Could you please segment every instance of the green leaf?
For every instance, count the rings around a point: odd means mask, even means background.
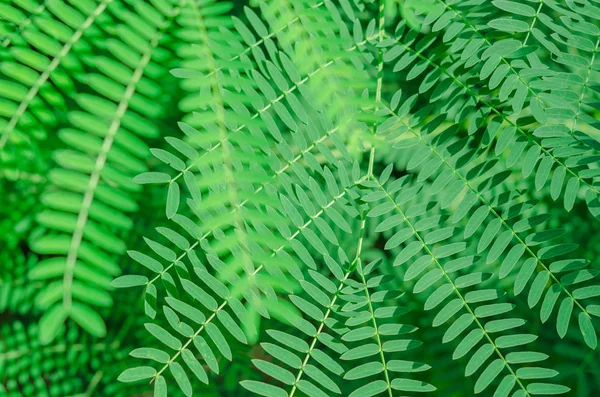
[[[513,238],[513,234],[512,230],[507,230],[499,235],[489,251],[486,261],[488,264],[493,262],[499,258],[506,248],[512,239]]]
[[[474,390],[476,394],[480,393],[486,389],[496,378],[501,372],[504,367],[504,361],[501,359],[496,359],[486,367],[477,380],[475,384]]]
[[[201,268],[196,267],[194,270],[200,279],[213,291],[220,297],[223,299],[227,299],[230,294],[228,288],[220,281],[205,270]]]
[[[250,380],[245,380],[239,383],[245,388],[251,392],[262,396],[271,397],[284,397],[288,395],[284,390],[278,387],[261,382]]]
[[[167,198],[166,207],[166,215],[169,220],[176,214],[179,205],[180,197],[180,192],[179,185],[175,182],[169,183]]]
[[[164,344],[174,350],[179,350],[182,346],[180,340],[174,337],[168,332],[163,328],[155,324],[151,323],[144,324],[147,331]]]
[[[217,312],[217,317],[223,325],[231,334],[233,336],[239,341],[244,344],[248,344],[246,337],[241,329],[227,312],[221,310]]]
[[[480,253],[486,249],[493,240],[499,231],[502,224],[500,220],[496,218],[489,222],[484,231],[481,237],[477,246],[477,252]]]
[[[133,178],[133,182],[140,184],[170,183],[171,178],[168,174],[156,172],[147,172],[137,176]]]
[[[154,397],[166,397],[167,395],[167,385],[165,380],[163,376],[158,376],[155,380],[154,393]]]
[[[180,364],[176,362],[172,362],[169,366],[169,368],[173,377],[184,394],[184,395],[188,397],[192,395],[192,388],[189,380],[184,369]]]
[[[579,327],[585,342],[591,349],[595,350],[597,346],[597,335],[592,323],[591,319],[587,313],[581,312],[578,317]]]
[[[208,366],[211,370],[217,374],[219,373],[219,368],[216,357],[209,346],[204,339],[200,336],[195,336],[193,339],[193,343],[196,348],[202,356]]]
[[[130,354],[132,357],[148,359],[161,363],[165,364],[169,361],[170,357],[167,353],[161,350],[153,348],[138,348],[131,351]]]
[[[392,380],[391,385],[393,389],[406,392],[429,392],[437,390],[435,387],[428,383],[412,379],[397,378]]]
[[[535,182],[536,190],[541,190],[544,186],[552,168],[553,162],[549,156],[545,156],[541,161],[538,168],[535,178]]]
[[[569,296],[563,299],[559,308],[557,319],[557,332],[562,339],[566,334],[570,320],[574,302]]]
[[[540,311],[540,320],[544,323],[548,320],[553,310],[560,295],[561,291],[560,285],[554,283],[547,291],[542,304]]]
[[[523,264],[516,278],[514,287],[515,295],[519,294],[523,291],[535,269],[537,262],[536,258],[528,258]]]
[[[547,117],[544,111],[542,104],[540,100],[534,97],[530,99],[530,106],[532,113],[537,121],[542,124],[545,124],[547,121]]]
[[[557,395],[566,393],[572,390],[568,387],[560,385],[544,383],[531,383],[527,385],[527,390],[530,394],[535,395]]]
[[[181,353],[182,358],[186,364],[198,379],[203,383],[208,384],[208,378],[206,373],[204,369],[200,363],[195,357],[193,353],[189,349],[184,349]]]
[[[40,328],[40,342],[43,346],[53,341],[61,329],[68,315],[62,304],[58,304],[46,311],[40,320],[39,326]]]
[[[148,283],[148,278],[144,276],[132,275],[125,275],[115,278],[111,283],[112,286],[116,288],[126,288],[139,286],[144,285]]]
[[[501,31],[513,33],[514,32],[527,32],[529,29],[529,25],[522,21],[514,19],[504,18],[500,18],[490,21],[488,24],[490,27]]]
[[[380,362],[372,362],[370,363],[363,364],[353,368],[344,375],[344,379],[352,380],[359,379],[375,375],[382,372],[384,368]]]
[[[459,359],[467,354],[483,337],[483,331],[480,329],[473,329],[470,333],[466,335],[456,348],[452,356],[453,360]]]
[[[102,337],[106,336],[106,326],[101,316],[95,311],[88,306],[77,302],[73,302],[71,307],[70,316],[71,318],[89,333],[97,337]]]
[[[348,332],[342,336],[342,340],[347,341],[358,341],[373,337],[376,332],[374,328],[369,326],[365,327],[354,329]]]
[[[579,188],[580,183],[578,177],[571,177],[567,183],[565,190],[564,201],[564,207],[568,212],[573,208],[574,204]]]
[[[479,318],[483,318],[497,315],[506,313],[513,309],[515,305],[508,303],[497,303],[493,304],[485,305],[477,307],[474,312],[475,316]]]
[[[369,397],[376,395],[385,391],[388,387],[385,381],[379,380],[375,380],[365,385],[360,387],[352,392],[348,397],[356,397],[360,396]]]
[[[532,146],[527,152],[524,159],[522,170],[524,177],[528,177],[534,169],[540,157],[541,149],[537,146]]]
[[[404,278],[406,281],[411,280],[416,277],[424,271],[429,265],[433,263],[433,258],[429,255],[424,255],[418,259],[410,266],[405,274]]]
[[[290,347],[299,352],[304,353],[308,352],[309,348],[308,344],[301,339],[297,337],[281,331],[275,330],[268,330],[267,334],[280,343],[285,346]]]
[[[445,305],[436,316],[433,321],[432,325],[435,327],[440,325],[446,322],[458,312],[463,306],[464,302],[460,299],[457,298],[452,300]]]
[[[122,372],[119,376],[117,380],[121,382],[129,383],[130,382],[136,382],[140,380],[152,378],[156,373],[156,369],[146,366],[136,367],[127,369]]]
[[[538,367],[528,367],[526,368],[519,368],[516,373],[517,377],[524,379],[537,379],[550,378],[558,375],[558,372],[554,370]]]
[[[585,299],[592,298],[600,296],[600,285],[592,285],[590,286],[584,287],[574,290],[572,294],[575,299]]]
[[[262,343],[261,345],[266,352],[275,358],[286,364],[294,368],[302,368],[302,361],[294,354],[283,348],[273,344],[269,343]]]
[[[231,350],[227,342],[218,328],[212,323],[207,323],[205,326],[206,331],[211,339],[223,356],[227,359],[231,361],[232,359],[232,355]]]
[[[364,344],[353,348],[349,350],[342,354],[341,359],[344,360],[355,360],[371,356],[379,353],[380,350],[378,345],[374,344]]]
[[[513,246],[502,262],[499,272],[499,278],[501,279],[507,276],[513,269],[525,251],[525,246],[520,244]]]
[[[507,362],[513,364],[532,363],[541,361],[546,360],[549,356],[545,354],[537,352],[511,352],[506,355]]]
[[[537,339],[537,336],[532,334],[517,334],[513,335],[506,335],[499,337],[495,340],[495,343],[498,348],[508,348],[522,345],[530,343]]]
[[[328,355],[322,351],[318,349],[313,349],[311,353],[311,357],[315,359],[318,363],[331,372],[337,375],[341,375],[344,371],[342,367]]]
[[[137,262],[143,265],[153,272],[157,273],[162,272],[164,268],[161,263],[154,259],[144,254],[137,251],[127,251],[128,255]]]
[[[270,362],[257,359],[251,360],[255,366],[261,371],[267,375],[273,378],[278,380],[283,383],[288,385],[292,385],[295,381],[295,377],[291,372],[276,365]]]
[[[465,313],[449,326],[447,330],[442,339],[443,343],[447,343],[455,339],[463,332],[472,324],[474,320],[474,316],[469,313]]]
[[[413,292],[417,294],[422,292],[431,286],[437,281],[443,277],[443,272],[439,269],[436,268],[431,270],[424,275],[418,280],[413,289]]]
[[[550,278],[549,272],[545,270],[539,273],[538,273],[533,282],[530,289],[528,297],[528,304],[530,308],[536,306],[540,299],[548,281]]]
[[[536,15],[536,12],[534,8],[527,5],[512,1],[504,0],[496,0],[491,3],[500,9],[511,13],[528,17],[532,17]]]
[[[329,390],[337,394],[341,394],[341,391],[334,381],[327,375],[322,371],[316,367],[310,364],[304,365],[304,372],[312,379],[317,382],[322,386]]]
[[[194,307],[184,302],[172,297],[166,297],[165,301],[175,310],[198,324],[203,324],[206,319],[203,313]]]
[[[464,235],[465,238],[471,237],[480,226],[488,215],[490,211],[489,212],[489,207],[485,206],[481,206],[473,213],[469,219],[465,228]]]

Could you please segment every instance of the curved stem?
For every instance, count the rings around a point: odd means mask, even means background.
[[[345,282],[351,273],[349,269],[345,274],[343,279],[341,280],[331,301],[331,303],[322,319],[315,335],[313,338],[311,343],[296,377],[291,390],[288,397],[293,397],[297,388],[297,383],[301,380],[305,368],[310,358],[319,336],[323,330],[325,326],[325,322],[329,317],[332,312],[332,309],[340,293],[344,286]]]
[[[538,16],[544,4],[544,0],[540,0],[540,3],[533,18],[533,20],[528,30],[525,38],[522,44],[522,47],[525,47],[533,29],[538,19]]]
[[[383,48],[379,48],[378,51],[376,96],[376,110],[378,110],[379,103],[381,102],[381,97],[383,77]],[[380,43],[384,40],[385,34],[385,0],[379,0],[378,42]],[[373,171],[375,152],[375,146],[373,145],[370,152],[367,175],[369,176],[373,175]],[[373,134],[377,135],[378,123],[376,122],[373,127]]]
[[[67,256],[63,281],[63,306],[68,313],[72,304],[72,286],[74,275],[74,270],[78,256],[78,252],[82,241],[85,228],[89,215],[89,211],[95,196],[95,191],[99,184],[101,173],[104,168],[110,150],[121,125],[121,121],[129,107],[129,102],[135,93],[137,85],[144,73],[145,68],[151,60],[153,51],[157,46],[165,31],[169,26],[175,16],[179,13],[180,9],[178,7],[175,12],[158,32],[155,37],[151,40],[148,48],[141,58],[140,62],[134,71],[130,81],[125,90],[123,97],[119,103],[110,125],[108,129],[97,157],[84,194],[80,211],[78,215]]]
[[[383,346],[382,344],[376,319],[367,282],[363,272],[361,260],[358,260],[358,265],[357,269],[361,280],[364,286],[365,296],[367,300],[368,309],[371,315],[372,324],[375,331],[375,337],[379,350],[380,359],[383,367],[383,371],[389,397],[393,397],[391,383],[390,378],[388,373],[387,364],[384,354]],[[363,223],[363,229],[364,227],[364,221]]]

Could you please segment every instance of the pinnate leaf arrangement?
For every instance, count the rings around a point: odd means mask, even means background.
[[[10,396],[347,396],[462,395],[517,396],[592,396],[600,393],[600,374],[597,333],[600,325],[599,240],[600,222],[600,4],[597,0],[247,0],[1,0],[0,5],[0,143],[2,276],[0,280],[0,394]]]

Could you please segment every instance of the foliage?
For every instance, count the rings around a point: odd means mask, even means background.
[[[262,395],[267,396],[394,395],[594,395],[599,393],[597,331],[600,312],[596,237],[600,218],[598,90],[599,84],[600,5],[594,0],[470,0],[280,0],[237,2],[209,0],[3,0],[0,4],[0,104],[0,139],[3,270],[0,287],[0,391],[8,396]]]

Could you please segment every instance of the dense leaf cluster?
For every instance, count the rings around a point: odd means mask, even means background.
[[[218,1],[214,0],[4,0],[1,4],[0,145],[3,243],[0,303],[4,325],[0,330],[0,391],[10,396],[258,395],[277,396],[473,395],[516,396],[555,395],[595,396],[600,390],[597,331],[600,314],[596,234],[600,219],[600,160],[599,84],[600,4],[593,0],[322,0]]]

